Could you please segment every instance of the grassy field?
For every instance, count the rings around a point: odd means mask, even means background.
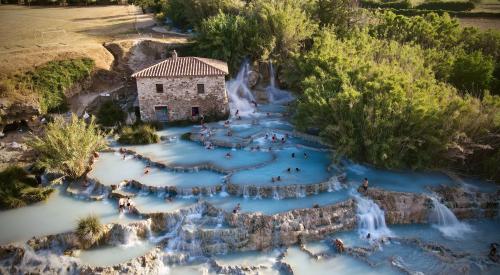
[[[57,58],[71,58],[85,56],[95,59],[97,67],[107,68],[111,65],[112,57],[102,46],[103,42],[119,38],[137,36],[141,29],[154,23],[151,15],[142,14],[139,8],[132,6],[67,7],[32,7],[13,5],[0,5],[0,74],[14,71],[18,69],[28,68]]]

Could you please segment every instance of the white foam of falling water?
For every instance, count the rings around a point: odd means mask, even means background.
[[[247,85],[247,79],[248,69],[249,65],[248,62],[244,62],[239,71],[237,75],[236,79],[232,79],[227,83],[227,87],[229,99],[229,103],[231,115],[234,117],[236,116],[236,112],[238,112],[238,115],[244,117],[249,116],[255,112],[255,107],[253,103],[255,99],[251,91]]]
[[[383,237],[392,236],[393,234],[390,229],[386,226],[385,217],[384,211],[373,201],[363,197],[357,192],[353,191],[352,195],[355,199],[357,203],[358,232],[361,238],[366,238],[369,233],[370,235],[370,239],[378,239]]]
[[[451,210],[441,203],[438,198],[434,197],[430,197],[433,204],[433,208],[430,214],[429,218],[431,223],[446,237],[455,239],[463,237],[463,233],[467,233],[472,231],[471,227],[467,224],[459,221]]]
[[[287,103],[293,100],[294,98],[291,94],[290,92],[283,90],[279,89],[276,85],[276,79],[275,81],[276,76],[274,68],[272,61],[269,61],[270,83],[270,84],[266,89],[266,90],[268,94],[268,99],[270,103],[282,104]]]

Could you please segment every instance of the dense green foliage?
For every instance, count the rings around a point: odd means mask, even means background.
[[[401,1],[391,1],[385,2],[369,0],[361,0],[360,3],[362,7],[369,8],[385,8],[404,9],[408,9],[412,8],[412,6],[411,1],[407,0]]]
[[[454,1],[427,1],[429,2],[424,2],[414,7],[417,9],[428,10],[437,10],[458,11],[469,11],[474,9],[476,5],[472,2]]]
[[[21,81],[25,82],[40,95],[40,104],[42,113],[65,110],[66,100],[64,92],[76,83],[84,79],[90,75],[95,65],[93,60],[86,58],[81,59],[74,59],[55,61],[49,62],[41,66],[30,72],[26,73]]]
[[[314,5],[312,9],[312,17],[318,21],[321,26],[335,26],[335,30],[340,33],[344,34],[349,31],[357,20],[358,16],[360,15],[360,11],[356,7],[354,2],[350,0],[316,0]]]
[[[413,6],[411,1],[407,0],[399,1],[385,1],[365,0],[361,0],[360,3],[362,7],[369,8],[394,9],[406,9],[429,10],[457,11],[469,11],[474,9],[476,5],[472,2],[458,1],[435,1],[437,0],[426,1],[415,6]]]
[[[107,101],[100,106],[97,115],[97,122],[103,126],[105,126],[109,127],[118,125],[122,124],[125,120],[127,114],[122,110],[120,106],[112,101]]]
[[[76,233],[80,242],[81,246],[85,249],[89,248],[95,244],[98,243],[104,234],[104,228],[100,221],[98,217],[93,215],[90,215],[84,218],[80,218],[76,229]]]
[[[134,145],[145,144],[158,143],[160,140],[160,138],[156,132],[156,129],[150,125],[144,124],[138,124],[136,125],[123,127],[118,140],[119,143],[129,145]]]
[[[47,199],[54,190],[48,187],[38,187],[35,178],[31,176],[22,168],[15,166],[11,166],[0,172],[0,209],[11,208],[15,208],[24,206]]]
[[[317,128],[324,139],[335,146],[339,156],[345,155],[360,161],[365,161],[385,168],[419,168],[450,167],[491,178],[498,177],[498,173],[491,165],[498,160],[500,124],[500,98],[485,94],[483,100],[470,96],[462,96],[450,85],[442,81],[436,80],[434,71],[428,65],[428,51],[413,43],[401,44],[397,41],[374,38],[362,30],[347,38],[341,40],[330,31],[324,30],[314,40],[312,49],[294,60],[293,66],[286,70],[286,80],[292,82],[300,81],[299,87],[304,91],[298,101],[295,122],[300,129]]]
[[[56,117],[54,121],[48,124],[44,136],[40,137],[34,137],[27,143],[38,153],[37,166],[46,168],[50,171],[62,173],[74,179],[78,178],[89,171],[91,160],[93,153],[106,148],[106,142],[103,134],[98,128],[93,117],[88,124],[82,119],[78,119],[76,115],[72,115],[71,119],[68,123],[61,117]]]
[[[202,20],[218,14],[220,12],[231,14],[237,14],[244,6],[246,2],[239,0],[168,0],[160,3],[156,4],[158,11],[172,20],[175,26],[176,26],[184,29],[198,27]],[[145,0],[150,1],[152,0]]]
[[[418,45],[426,50],[426,63],[434,69],[436,79],[451,83],[463,93],[469,93],[481,97],[486,89],[492,94],[499,94],[498,83],[498,69],[500,62],[500,34],[494,31],[480,32],[471,28],[461,28],[456,20],[451,18],[447,15],[440,16],[432,13],[424,16],[407,17],[389,12],[379,14],[380,24],[370,26],[370,33],[376,38],[394,40],[404,44]]]
[[[278,61],[284,61],[293,53],[297,52],[304,44],[305,40],[309,39],[317,28],[317,24],[310,20],[308,14],[303,9],[302,1],[286,0],[281,1],[267,0],[251,1],[251,3],[242,15],[235,15],[220,13],[215,16],[203,20],[197,31],[196,41],[198,52],[207,56],[228,61],[230,68],[234,71],[241,63],[245,57],[253,59],[267,59],[271,58]]]

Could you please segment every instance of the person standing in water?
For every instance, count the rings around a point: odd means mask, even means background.
[[[367,178],[364,178],[362,185],[362,188],[365,190],[363,191],[367,191],[369,183]]]

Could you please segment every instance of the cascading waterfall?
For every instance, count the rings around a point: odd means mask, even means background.
[[[274,67],[272,62],[270,59],[269,64],[270,80],[270,84],[266,89],[268,95],[268,99],[270,103],[282,104],[287,103],[293,100],[294,98],[289,91],[282,90],[277,87],[276,86],[276,82],[275,78],[276,78]]]
[[[342,189],[343,188],[342,185],[338,179],[338,177],[336,176],[334,176],[330,178],[328,182],[328,192],[338,191]]]
[[[255,105],[251,102],[255,102],[255,99],[250,89],[247,85],[247,77],[249,64],[245,61],[241,67],[237,75],[236,79],[232,79],[227,83],[227,87],[229,99],[230,111],[233,118],[238,110],[239,116],[249,116],[255,112]]]
[[[376,203],[368,199],[363,197],[358,193],[353,191],[353,196],[357,203],[358,232],[361,238],[366,238],[369,233],[370,235],[370,239],[377,239],[388,236],[394,235],[386,225],[384,213]]]
[[[445,237],[454,238],[459,238],[463,236],[463,233],[466,233],[472,231],[471,227],[467,224],[459,221],[451,210],[441,203],[438,198],[434,197],[430,197],[433,204],[433,208],[430,214],[429,219],[434,225]]]

